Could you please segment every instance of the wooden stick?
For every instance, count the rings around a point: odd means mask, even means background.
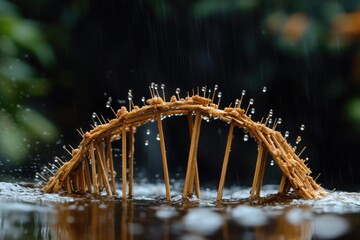
[[[217,201],[221,201],[223,194],[223,189],[225,181],[226,174],[230,152],[233,137],[234,125],[234,121],[231,121],[228,134],[227,143],[224,156],[222,170],[219,185],[217,195]]]
[[[90,193],[92,193],[92,187],[91,183],[90,174],[88,163],[87,157],[86,156],[86,161],[84,160],[85,175],[85,179],[87,187],[87,191]]]
[[[82,194],[86,193],[86,188],[85,177],[84,170],[85,172],[84,164],[85,164],[83,160],[80,164],[79,171],[80,185],[81,189],[81,193],[84,193]]]
[[[99,146],[96,146],[95,149],[94,155],[96,151],[97,158],[98,162],[97,160],[97,172],[98,180],[99,188],[99,192],[101,192],[104,186],[103,178],[101,173],[102,173],[101,167],[100,164],[101,159],[99,158],[99,154],[97,153],[101,150],[97,147]]]
[[[258,155],[256,165],[253,181],[253,184],[251,190],[251,198],[254,198],[255,194],[258,194],[255,191],[257,190],[257,186],[259,181],[259,176],[261,165],[261,160],[263,156],[264,146],[263,142],[262,144],[261,142],[258,151]]]
[[[129,128],[129,148],[130,146],[129,153],[129,190],[128,195],[131,199],[133,196],[133,175],[134,169],[133,171],[134,159],[134,144],[135,140],[134,135],[134,128],[135,127],[131,126]]]
[[[103,182],[105,186],[106,191],[108,196],[112,195],[112,193],[110,187],[109,181],[107,176],[107,172],[105,168],[105,163],[104,150],[102,144],[103,143],[98,143],[97,148],[98,152],[97,150],[100,166],[100,175],[102,175]]]
[[[194,175],[195,167],[194,163],[195,159],[194,157],[197,149],[199,136],[200,132],[201,119],[201,115],[198,111],[195,118],[195,123],[193,128],[191,142],[189,154],[187,169],[184,187],[183,194],[184,195],[182,195],[184,199],[190,194],[192,194],[192,192],[190,192],[190,185],[194,183]]]
[[[195,177],[194,181],[195,187],[195,193],[198,198],[200,198],[200,185],[199,176],[197,160],[197,153],[195,156]],[[187,114],[188,118],[188,123],[189,127],[190,137],[191,139],[193,127],[193,121],[192,112],[190,112]],[[191,186],[190,192],[194,191],[193,190]]]
[[[126,168],[127,155],[126,144],[126,124],[124,121],[122,128],[122,199],[125,200],[126,200],[126,187],[127,183]]]
[[[261,161],[260,169],[259,173],[259,177],[256,192],[256,197],[260,197],[260,190],[262,185],[265,169],[267,156],[268,154],[268,149],[265,148],[263,151]]]
[[[169,179],[169,175],[168,171],[166,154],[164,137],[163,132],[163,128],[160,114],[158,111],[156,118],[158,126],[159,135],[160,139],[161,152],[162,156],[163,169],[164,175],[165,184],[166,192],[166,198],[168,202],[171,202],[170,186]]]
[[[67,177],[66,183],[67,193],[70,194],[72,193],[72,191],[70,183],[70,179],[68,178]]]
[[[109,136],[106,141],[106,153],[109,163],[110,170],[111,188],[113,194],[116,195],[115,175],[114,170],[113,160],[111,144],[111,139]]]
[[[190,183],[193,182],[193,183],[195,182],[196,189],[198,189],[198,192],[197,197],[200,197],[200,191],[199,180],[198,169],[197,158],[198,146],[200,131],[201,122],[201,118],[200,116],[200,121],[198,125],[197,130],[196,140],[195,142],[196,144],[193,157],[193,165],[191,174]],[[193,188],[194,184],[190,184],[189,187],[189,192],[192,193],[193,193]]]
[[[96,166],[94,150],[94,143],[92,140],[90,143],[90,153],[92,169],[92,175],[93,181],[94,193],[98,195],[99,194],[98,181],[97,177]]]
[[[301,154],[305,151],[306,147],[305,145],[298,155],[299,158]]]
[[[286,178],[285,174],[282,174],[282,177],[279,185],[279,189],[278,192],[281,193],[285,193],[284,189],[285,191],[285,182]]]

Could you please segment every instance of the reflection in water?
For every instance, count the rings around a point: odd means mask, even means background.
[[[89,198],[85,199],[67,198],[52,194],[43,194],[37,189],[10,184],[6,185],[0,183],[0,239],[104,239],[226,239],[319,239],[350,239],[359,235],[358,224],[360,219],[359,208],[360,195],[356,193],[330,193],[328,198],[320,201],[313,201],[293,200],[281,203],[274,201],[261,206],[257,206],[231,201],[216,204],[216,192],[209,194],[209,199],[192,199],[188,202],[176,201],[176,196],[171,206],[167,205],[165,199],[154,198],[146,195],[122,203],[121,199],[110,198],[97,199]]]
[[[53,224],[49,227],[51,230],[51,235],[57,239],[140,239],[144,238],[151,239],[171,239],[174,237],[182,236],[213,237],[219,239],[230,239],[248,236],[252,236],[256,239],[310,239],[312,235],[312,223],[311,219],[305,219],[294,224],[291,224],[286,217],[287,210],[276,214],[263,211],[263,215],[267,218],[266,224],[254,225],[248,226],[246,222],[242,223],[233,218],[229,218],[229,214],[234,207],[227,207],[222,209],[212,208],[197,208],[188,209],[181,207],[176,210],[179,214],[175,214],[162,218],[156,217],[158,211],[163,211],[169,207],[154,203],[149,205],[143,201],[128,201],[127,204],[116,203],[112,202],[102,203],[74,203],[57,206],[57,211],[51,214],[54,219]],[[222,220],[214,220],[215,215]]]
[[[89,203],[81,204],[71,203],[73,204],[66,204],[58,206],[56,213],[52,215],[55,219],[54,223],[51,227],[53,235],[58,239],[99,239],[100,235],[104,239],[115,239],[115,229],[121,226],[116,226],[116,220],[117,218],[114,204]]]

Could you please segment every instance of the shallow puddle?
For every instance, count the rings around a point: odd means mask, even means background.
[[[162,184],[146,184],[136,185],[134,190],[135,194],[134,199],[122,202],[120,197],[102,197],[97,199],[91,196],[85,198],[60,196],[59,194],[45,194],[40,191],[40,186],[30,183],[0,183],[0,239],[151,239],[300,239],[356,239],[360,234],[360,193],[330,192],[325,198],[317,201],[286,198],[272,198],[260,204],[243,200],[249,196],[250,189],[233,188],[224,190],[224,201],[220,204],[216,203],[216,190],[202,190],[202,196],[200,200],[196,198],[183,201],[179,192],[172,191],[172,204],[167,204]],[[276,192],[276,186],[265,186],[261,195],[268,195]]]

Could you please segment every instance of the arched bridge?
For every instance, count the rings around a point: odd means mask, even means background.
[[[49,178],[42,190],[49,193],[63,191],[70,193],[76,192],[98,194],[105,189],[107,195],[116,195],[115,178],[112,149],[112,142],[121,140],[122,152],[122,198],[133,197],[133,171],[135,134],[136,128],[145,124],[150,121],[156,121],[158,127],[167,200],[171,202],[170,186],[165,143],[162,122],[163,117],[187,115],[191,135],[191,139],[184,187],[182,197],[186,198],[194,193],[200,198],[199,176],[197,166],[197,151],[202,119],[216,119],[229,123],[229,129],[226,148],[224,155],[221,175],[219,182],[217,200],[221,202],[234,128],[240,128],[255,139],[259,145],[250,197],[255,198],[259,196],[265,170],[267,155],[270,154],[283,174],[279,187],[279,193],[287,193],[292,188],[299,197],[306,199],[317,199],[324,195],[325,191],[315,181],[310,175],[311,171],[300,157],[300,154],[295,153],[295,148],[290,145],[280,132],[276,130],[276,122],[273,127],[269,127],[268,118],[259,122],[253,121],[247,113],[249,106],[245,111],[241,106],[241,100],[236,102],[234,107],[228,107],[224,109],[219,109],[219,102],[214,104],[214,96],[210,97],[201,96],[197,93],[182,99],[177,92],[177,96],[172,96],[169,102],[164,101],[165,96],[161,97],[155,89],[150,89],[152,98],[147,100],[143,107],[134,106],[130,100],[129,111],[124,107],[118,110],[115,118],[98,125],[88,132],[79,131],[83,138],[78,147],[71,152],[72,158],[66,162],[62,162],[62,165],[53,176]]]

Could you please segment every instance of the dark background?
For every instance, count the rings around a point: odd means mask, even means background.
[[[112,97],[112,108],[118,108],[123,104],[127,105],[127,92],[131,88],[136,104],[141,105],[141,96],[149,97],[148,86],[152,82],[165,84],[167,98],[175,93],[175,88],[180,87],[182,97],[193,88],[204,86],[213,88],[216,83],[223,94],[220,106],[224,107],[239,98],[243,89],[247,91],[244,102],[248,103],[249,98],[254,98],[256,111],[254,118],[259,120],[273,108],[275,117],[280,117],[284,120],[277,130],[290,132],[289,142],[294,144],[297,135],[303,136],[298,148],[307,147],[303,157],[309,157],[309,166],[313,171],[313,178],[320,174],[318,180],[324,187],[351,190],[358,190],[360,177],[357,173],[360,163],[358,152],[360,123],[360,14],[358,1],[289,1],[215,1],[168,1],[164,0],[148,1],[66,1],[18,0],[10,2],[1,0],[0,21],[9,15],[25,26],[20,32],[11,21],[5,21],[0,30],[1,77],[0,104],[0,132],[4,137],[0,144],[0,159],[3,178],[33,178],[35,172],[40,171],[43,164],[52,162],[55,155],[67,159],[66,153],[61,147],[66,144],[77,145],[81,139],[75,128],[90,129],[93,111],[112,119],[112,112],[104,106],[108,97]],[[227,124],[214,121],[207,123],[202,123],[198,160],[202,186],[215,187],[219,179],[228,130]],[[136,173],[139,179],[145,177],[151,181],[162,181],[161,159],[156,126],[152,123],[138,129],[136,137]],[[186,118],[164,120],[165,136],[171,179],[183,179],[187,159],[189,140]],[[236,129],[230,160],[227,185],[251,185],[256,157],[256,145],[254,141],[243,142],[243,131]],[[19,112],[24,108],[36,111],[49,126],[46,131],[23,122]],[[276,167],[270,167],[270,157],[264,183],[279,183],[280,173]],[[9,61],[19,62],[32,69],[32,73],[21,71],[25,66],[18,66],[21,76],[14,79],[11,72],[16,65],[8,65]],[[44,122],[37,122],[38,118],[34,118],[32,122],[45,128]],[[11,51],[8,42],[9,38],[17,51]],[[29,38],[29,31],[35,32],[37,37]],[[8,124],[14,129],[9,133],[5,128]],[[305,131],[300,131],[300,124],[305,124]],[[268,89],[266,93],[261,92],[264,85]],[[146,129],[150,129],[150,135],[146,135]],[[143,144],[148,139],[149,147]]]

